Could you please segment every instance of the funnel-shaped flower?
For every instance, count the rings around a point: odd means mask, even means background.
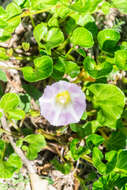
[[[45,88],[43,96],[39,99],[40,107],[41,111],[41,115],[43,115],[52,125],[56,126],[67,125],[71,123],[75,123],[79,122],[82,115],[86,108],[86,103],[85,96],[81,89],[78,85],[70,83],[71,82],[61,81],[60,81],[55,83],[50,86],[48,86]]]

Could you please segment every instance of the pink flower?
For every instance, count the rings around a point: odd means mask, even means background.
[[[68,82],[64,81],[60,81],[46,87],[42,96],[39,100],[41,112],[41,115],[45,117],[52,125],[57,126],[67,125],[71,123],[75,123],[79,122],[81,117],[83,113],[86,109],[86,105],[85,94],[82,92],[81,87],[78,86],[78,85]]]

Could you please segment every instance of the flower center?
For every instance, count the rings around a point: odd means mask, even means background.
[[[57,94],[56,97],[56,102],[60,103],[61,105],[65,105],[69,103],[71,100],[69,92],[66,90],[64,91],[63,91]]]

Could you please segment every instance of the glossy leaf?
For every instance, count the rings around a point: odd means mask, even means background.
[[[46,41],[46,45],[45,45],[47,49],[51,49],[56,47],[61,44],[64,40],[64,36],[62,31],[58,28],[51,28],[48,32],[45,39]]]
[[[0,178],[11,178],[14,173],[15,172],[19,172],[19,170],[22,166],[22,162],[20,158],[15,153],[11,154],[10,155],[8,158],[7,157],[5,161],[5,154],[4,156],[6,148],[5,143],[3,140],[0,140],[0,172],[1,170],[0,174]]]
[[[123,110],[125,103],[125,97],[122,91],[117,87],[113,85],[109,84],[93,84],[88,88],[94,95],[94,97],[93,102],[95,107],[99,109],[98,116],[97,114],[97,119],[101,124],[106,126],[108,127],[115,128],[116,126],[116,121],[120,118],[123,111]]]
[[[74,45],[78,45],[82,47],[89,48],[91,48],[94,44],[93,38],[91,32],[90,32],[86,29],[83,27],[80,27],[76,28],[73,32],[71,39],[71,40]]]
[[[36,0],[31,0],[31,3],[32,9],[36,9],[34,10],[39,9],[44,9],[44,8],[52,6],[56,4],[58,0],[38,0],[34,1]]]
[[[112,0],[112,2],[115,8],[116,8],[120,11],[125,14],[127,14],[127,1],[125,0]]]
[[[9,59],[9,55],[8,57],[6,50],[4,48],[0,48],[0,60],[8,60]]]
[[[43,136],[39,134],[32,134],[27,136],[22,140],[28,143],[29,144],[28,146],[24,146],[23,148],[26,152],[26,155],[29,160],[34,160],[37,156],[38,152],[42,151],[40,150],[42,149],[46,146],[46,142],[44,136]]]
[[[40,41],[45,38],[46,35],[48,30],[46,23],[43,23],[43,22],[39,24],[34,28],[33,34],[35,38],[35,40],[36,40],[39,45],[40,43]]]
[[[94,147],[93,150],[92,158],[93,162],[93,165],[96,167],[100,174],[104,174],[106,169],[106,165],[102,162],[103,157],[104,157],[101,151],[96,147]]]
[[[119,32],[116,31],[112,29],[105,29],[99,32],[97,37],[100,48],[105,51],[113,51],[115,47],[120,39],[120,35]]]
[[[59,161],[55,159],[54,158],[51,162],[55,168],[55,169],[61,171],[64,175],[65,173],[65,175],[70,173],[71,169],[71,164],[66,162],[67,163],[61,163],[63,164],[59,163]]]
[[[7,81],[6,73],[0,69],[0,80],[4,82],[8,82]]]
[[[70,148],[71,154],[74,160],[78,160],[85,151],[86,150],[84,146],[80,146],[80,144],[78,148],[77,146],[79,142],[79,140],[75,138],[75,140],[74,138],[70,144]]]
[[[34,64],[35,68],[33,68],[29,66],[24,67],[21,69],[23,73],[24,77],[24,79],[30,82],[34,82],[48,78],[52,73],[53,69],[53,63],[52,59],[48,56],[41,56],[43,57],[39,57],[35,59],[34,60]]]
[[[0,108],[1,108],[6,112],[7,112],[14,109],[19,105],[20,101],[19,96],[17,94],[13,93],[7,93],[1,98],[0,103]]]
[[[127,174],[127,158],[126,160],[127,156],[127,150],[121,150],[118,154],[117,159],[116,168],[120,169],[126,172]]]
[[[101,78],[108,75],[112,70],[112,68],[113,68],[111,64],[107,62],[104,62],[100,64],[99,62],[98,66],[95,61],[89,56],[87,56],[84,61],[84,63],[83,61],[85,71],[87,71],[89,75],[93,78],[98,79],[96,78]]]
[[[69,76],[73,78],[77,76],[80,72],[80,68],[75,62],[69,61],[64,61],[65,67],[65,73],[69,75]]]
[[[25,112],[23,110],[19,109],[14,109],[16,110],[9,110],[8,113],[8,118],[11,119],[20,120],[25,118]]]
[[[119,50],[115,52],[115,63],[119,69],[124,70],[126,71],[127,69],[127,50]]]

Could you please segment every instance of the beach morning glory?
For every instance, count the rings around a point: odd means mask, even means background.
[[[85,94],[82,92],[81,87],[80,87],[77,85],[69,82],[63,81],[59,81],[49,86],[49,85],[46,87],[42,96],[39,100],[40,105],[41,115],[45,117],[50,123],[51,125],[58,126],[67,125],[71,123],[75,123],[79,122],[83,113],[86,109],[86,103]]]

